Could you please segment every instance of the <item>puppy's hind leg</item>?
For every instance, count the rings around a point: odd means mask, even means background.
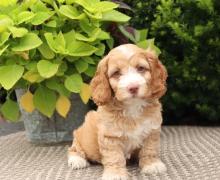
[[[81,148],[78,142],[77,143],[77,139],[76,137],[73,141],[73,142],[72,146],[68,149],[68,166],[72,168],[73,169],[81,169],[85,168],[89,166],[89,162],[86,159],[85,154]]]

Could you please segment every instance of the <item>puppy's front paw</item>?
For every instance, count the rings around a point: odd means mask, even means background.
[[[167,169],[166,168],[165,164],[159,160],[156,161],[150,164],[146,165],[141,169],[141,173],[144,174],[156,174],[166,172]]]
[[[127,171],[121,170],[123,171],[119,170],[113,170],[115,171],[109,170],[105,170],[102,177],[102,180],[128,180],[130,179],[128,174]]]
[[[86,159],[83,158],[77,155],[69,155],[68,158],[68,166],[72,168],[73,169],[81,169],[89,166],[89,164]]]

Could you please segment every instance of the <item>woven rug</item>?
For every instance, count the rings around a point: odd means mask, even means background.
[[[127,168],[132,175],[131,180],[211,180],[220,180],[220,128],[187,127],[163,127],[162,132],[161,158],[167,166],[168,172],[160,175],[152,175],[146,176],[140,175],[137,165],[132,165]],[[99,165],[94,165],[82,170],[71,170],[67,165],[67,158],[66,154],[68,145],[44,146],[37,146],[27,142],[24,132],[19,132],[17,133],[0,137],[0,180],[95,180],[100,179],[103,168]]]

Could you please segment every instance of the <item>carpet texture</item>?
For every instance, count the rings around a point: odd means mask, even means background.
[[[136,165],[129,166],[128,169],[132,176],[131,180],[211,180],[220,180],[220,128],[186,127],[163,127],[162,130],[161,159],[167,165],[168,172],[160,175],[154,175],[146,176],[140,175],[139,170]],[[67,158],[66,154],[68,145],[44,146],[37,146],[27,142],[24,131],[0,137],[0,179],[3,180],[95,180],[100,179],[103,168],[98,165],[94,165],[82,170],[72,170],[67,167]]]

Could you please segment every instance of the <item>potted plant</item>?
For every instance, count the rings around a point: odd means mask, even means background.
[[[24,121],[27,136],[31,142],[57,142],[71,140],[72,136],[72,130],[80,125],[86,112],[88,111],[88,106],[84,105],[89,101],[90,95],[90,88],[88,84],[96,69],[97,64],[104,54],[107,49],[111,49],[114,44],[114,39],[107,30],[111,31],[109,24],[115,23],[110,27],[118,26],[121,34],[140,46],[145,47],[153,45],[153,40],[146,40],[147,30],[138,31],[122,25],[128,21],[130,17],[118,11],[119,4],[107,1],[93,0],[24,0],[22,1],[16,0],[10,1],[0,1],[0,86],[7,91],[6,101],[1,105],[0,110],[5,119],[12,121],[20,119]],[[12,95],[15,89],[17,97],[17,101]]]
[[[22,1],[15,0],[11,1],[0,1],[0,8],[0,86],[7,90],[7,97],[5,102],[0,109],[2,115],[8,120],[15,121],[20,118],[24,121],[28,136],[31,141],[38,142],[54,142],[66,140],[70,140],[72,129],[78,126],[84,115],[88,109],[83,103],[87,103],[90,97],[90,89],[87,83],[94,73],[98,62],[104,54],[106,47],[106,43],[110,49],[113,43],[113,39],[106,30],[107,25],[111,22],[123,23],[128,21],[129,17],[117,11],[118,5],[112,2],[95,0],[30,0]],[[11,94],[16,88],[17,102],[13,100]],[[79,96],[73,95],[73,93],[79,94]],[[79,97],[81,97],[82,103]]]

